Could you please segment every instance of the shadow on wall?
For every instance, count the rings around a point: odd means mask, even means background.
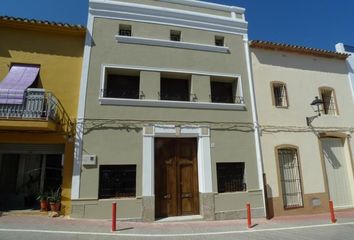
[[[34,31],[22,29],[12,28],[0,28],[0,37],[1,35],[0,44],[0,57],[12,58],[11,51],[42,54],[75,57],[82,57],[84,48],[85,38],[84,34],[76,33],[78,34],[57,33],[53,31]]]
[[[264,187],[265,191],[264,192],[266,201],[265,205],[266,209],[266,218],[268,219],[272,219],[274,216],[274,207],[272,199],[273,197],[272,193],[272,189],[268,183],[267,185],[266,174],[263,174]]]
[[[253,48],[252,51],[257,61],[261,64],[277,66],[288,68],[299,69],[311,71],[318,71],[332,73],[347,74],[347,68],[344,60],[334,59],[301,54],[288,52],[284,52],[269,50],[257,49]]]
[[[333,168],[334,169],[338,169],[342,167],[340,166],[342,166],[340,162],[334,153],[332,149],[328,148],[322,148],[324,153],[325,158]]]

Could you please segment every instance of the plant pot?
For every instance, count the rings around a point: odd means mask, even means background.
[[[40,211],[47,211],[48,209],[48,201],[46,200],[40,200]]]
[[[60,208],[60,202],[50,202],[50,208],[52,212],[59,212]]]

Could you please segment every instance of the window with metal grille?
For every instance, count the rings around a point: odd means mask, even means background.
[[[218,192],[220,193],[229,192],[246,191],[246,185],[244,177],[245,163],[243,162],[234,162],[232,163],[217,163],[217,176]]]
[[[278,155],[280,171],[281,183],[284,208],[294,208],[303,206],[303,197],[302,193],[301,180],[299,168],[299,164],[297,150],[293,148],[284,148],[282,149],[278,149]]]
[[[160,98],[161,100],[180,101],[190,101],[190,81],[187,79],[179,79],[165,78],[161,78],[160,93]]]
[[[100,165],[99,188],[99,199],[109,198],[130,197],[136,197],[136,165]]]
[[[120,24],[119,27],[119,35],[124,36],[131,36],[132,34],[132,30],[131,25],[124,25]]]
[[[272,86],[274,101],[274,105],[277,107],[288,107],[287,92],[286,85],[283,83],[273,83]]]
[[[320,89],[322,101],[323,101],[323,113],[327,115],[337,115],[336,106],[334,94],[334,90],[332,89],[327,88],[324,88]]]
[[[181,41],[181,31],[171,30],[170,33],[170,40],[173,41]]]
[[[104,97],[113,98],[122,98],[135,99],[139,99],[139,87],[140,83],[139,76],[129,76],[113,74],[108,74],[106,80],[106,88],[105,92]]]
[[[210,82],[211,88],[211,101],[217,103],[233,103],[235,102],[234,97],[234,83],[232,82],[224,82],[212,81]]]
[[[220,36],[215,36],[215,45],[218,46],[224,46],[224,37]]]

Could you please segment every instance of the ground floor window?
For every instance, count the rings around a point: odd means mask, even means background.
[[[99,198],[102,199],[106,198],[129,197],[136,197],[136,165],[100,165],[100,172],[99,181],[100,179],[99,188]]]
[[[244,162],[234,162],[230,163],[217,163],[217,172],[218,192],[220,193],[229,192],[246,191],[246,184],[244,180],[244,176],[245,164]]]
[[[281,182],[284,208],[291,208],[302,207],[303,205],[301,182],[297,149],[293,148],[283,148],[278,150],[278,155],[280,171]]]

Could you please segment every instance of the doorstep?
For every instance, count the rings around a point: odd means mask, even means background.
[[[155,222],[176,222],[193,221],[202,221],[203,219],[204,218],[200,215],[187,215],[185,216],[177,216],[164,218],[156,220]]]

